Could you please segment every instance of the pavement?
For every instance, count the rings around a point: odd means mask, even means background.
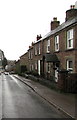
[[[34,80],[27,79],[23,77],[16,75],[13,76],[15,77],[23,82],[33,90],[44,99],[50,103],[52,105],[62,112],[63,112],[70,116],[71,117],[76,119],[77,113],[76,114],[77,110],[76,105],[77,100],[76,99],[76,95],[75,94],[65,93],[61,93],[52,89],[49,88],[43,85],[42,85],[38,82],[32,81]]]

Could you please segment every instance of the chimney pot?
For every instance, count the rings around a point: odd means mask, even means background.
[[[70,8],[71,10],[73,6],[71,4]]]
[[[75,5],[73,5],[73,10],[75,7]]]
[[[74,9],[75,7],[75,5],[71,5],[70,8],[70,9]]]
[[[55,17],[54,16],[53,21],[57,21],[57,17]]]
[[[71,5],[70,8],[72,9],[67,10],[66,13],[66,21],[69,20],[70,20],[77,16],[77,9],[75,9],[75,5]]]

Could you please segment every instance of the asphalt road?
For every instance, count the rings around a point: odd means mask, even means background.
[[[66,116],[62,113],[52,106],[46,101],[35,93],[33,90],[17,79],[10,75],[6,75],[2,74],[1,76],[0,74],[0,119],[2,115],[2,118],[65,118]]]

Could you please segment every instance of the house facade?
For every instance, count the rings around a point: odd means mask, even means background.
[[[28,52],[27,52],[21,56],[20,57],[20,66],[24,65],[28,67]]]
[[[41,64],[42,58],[42,53],[43,55],[42,46],[42,41],[40,40],[41,38],[41,36],[37,35],[37,42],[36,43],[32,43],[32,44],[29,48],[28,52],[29,64],[29,70],[34,72],[38,74],[39,75],[43,74],[42,73],[42,62]]]
[[[58,79],[58,71],[63,69],[67,70],[71,73],[77,73],[77,10],[74,5],[72,5],[69,10],[66,11],[66,17],[65,22],[60,25],[60,23],[57,19],[56,17],[52,20],[50,25],[51,29],[52,30],[48,33],[43,37],[42,38],[39,34],[37,37],[37,41],[30,46],[27,53],[26,60],[26,64],[29,71],[33,71],[37,73],[39,74],[37,75],[43,76],[48,79],[52,80],[53,78],[57,83]]]

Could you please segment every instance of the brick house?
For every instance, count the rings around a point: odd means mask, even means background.
[[[20,57],[20,66],[23,65],[27,66],[28,68],[28,52],[27,52],[21,56]]]
[[[36,71],[39,75],[43,75],[48,79],[55,79],[56,83],[58,80],[58,70],[60,70],[64,69],[68,70],[72,73],[77,73],[77,41],[77,34],[76,36],[77,28],[77,9],[73,8],[75,7],[73,6],[72,5],[70,9],[66,11],[66,17],[65,22],[60,25],[60,23],[61,22],[57,21],[57,18],[53,18],[53,21],[51,21],[51,26],[50,24],[51,30],[51,31],[43,37],[41,37],[37,36],[37,42],[33,44],[32,45],[28,50],[28,63],[29,67],[28,67],[30,71]]]
[[[54,57],[52,56],[53,54],[58,58],[55,62],[54,58],[53,61],[51,57],[51,59],[48,63],[52,64],[51,63],[52,61],[55,68],[55,69],[51,71],[54,71],[54,74],[56,78],[58,77],[58,73],[57,70],[60,69],[65,69],[69,70],[74,73],[76,73],[77,71],[77,67],[76,63],[77,59],[76,61],[77,57],[76,56],[77,52],[76,41],[77,43],[76,39],[77,39],[76,33],[77,29],[76,31],[77,27],[77,9],[74,8],[74,6],[71,6],[71,9],[66,11],[66,20],[63,24],[59,25],[59,21],[56,20],[58,19],[54,19],[54,21],[51,21],[51,33],[50,31],[49,35],[47,35],[44,41],[46,41],[48,39],[50,42],[50,50],[48,51],[51,56]],[[51,70],[51,65],[50,68]],[[56,80],[57,82],[57,79]]]
[[[36,37],[37,41],[38,42],[34,43],[32,41],[32,45],[30,46],[29,47],[28,51],[29,65],[29,70],[34,72],[40,75],[42,74],[42,68],[41,66],[42,62],[41,64],[42,57],[42,53],[43,55],[42,50],[42,46],[41,35],[37,35],[37,39]]]

